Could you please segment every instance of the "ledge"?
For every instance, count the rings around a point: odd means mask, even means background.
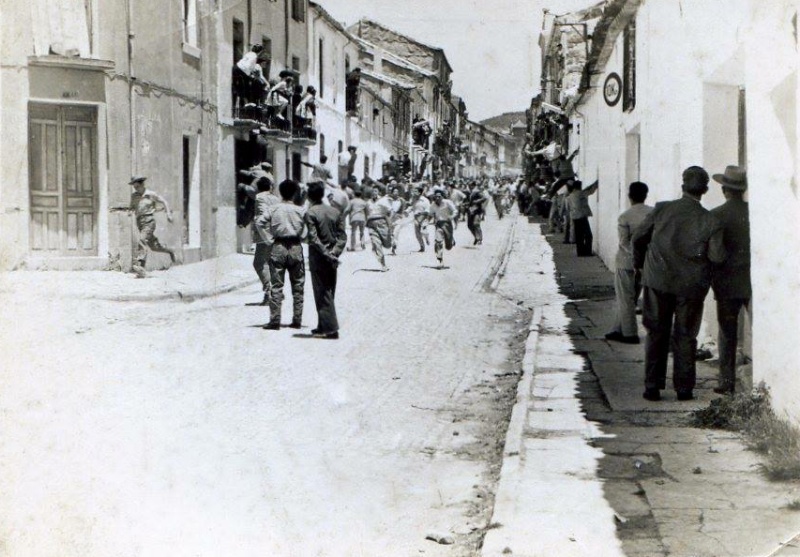
[[[200,60],[202,52],[201,49],[195,46],[188,43],[182,42],[182,52],[187,55]]]
[[[28,57],[29,66],[51,67],[86,70],[91,71],[106,71],[115,69],[115,62],[110,60],[92,59],[73,57],[66,57],[55,55],[48,55],[44,56],[32,56]]]

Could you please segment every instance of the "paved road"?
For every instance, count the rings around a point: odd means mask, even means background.
[[[309,283],[304,330],[265,331],[266,309],[245,305],[261,297],[255,288],[192,303],[128,303],[43,299],[32,290],[1,308],[0,345],[12,367],[0,375],[0,404],[4,433],[0,442],[0,554],[42,556],[350,556],[467,555],[469,548],[440,546],[424,539],[429,530],[453,533],[460,542],[480,525],[489,465],[474,447],[487,444],[485,414],[469,408],[491,398],[495,375],[511,370],[509,340],[528,323],[515,302],[490,290],[506,267],[501,257],[516,226],[528,226],[522,219],[488,220],[485,245],[473,250],[465,225],[457,229],[458,246],[446,255],[447,270],[435,270],[433,253],[416,254],[412,229],[405,229],[398,256],[389,258],[390,273],[376,273],[377,263],[369,252],[347,253],[341,270],[338,297],[342,336],[338,342],[303,338],[316,323]],[[531,253],[516,253],[515,269]],[[517,290],[525,289],[526,281],[516,277]]]

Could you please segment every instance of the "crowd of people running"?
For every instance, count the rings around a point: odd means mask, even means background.
[[[361,182],[350,172],[340,172],[336,181],[324,161],[312,165],[312,173],[305,185],[288,179],[276,186],[270,163],[264,162],[240,172],[238,226],[251,226],[255,245],[254,266],[263,286],[263,298],[259,303],[270,308],[270,318],[264,329],[280,330],[285,281],[288,274],[293,298],[293,317],[289,327],[298,329],[302,327],[305,275],[305,263],[301,243],[308,243],[308,263],[319,321],[311,335],[317,338],[339,339],[339,328],[334,301],[340,258],[345,251],[366,250],[368,243],[377,261],[379,272],[388,272],[387,256],[397,254],[399,237],[404,229],[413,228],[419,252],[426,252],[432,245],[438,269],[444,269],[444,254],[456,245],[454,232],[460,222],[465,222],[473,237],[473,245],[478,246],[484,242],[482,226],[489,204],[493,204],[499,218],[503,218],[517,198],[517,182],[509,178],[452,179],[446,180],[413,180],[410,175],[385,176],[382,180],[365,179]],[[348,152],[354,155],[357,148],[349,147]]]

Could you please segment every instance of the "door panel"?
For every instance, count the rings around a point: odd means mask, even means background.
[[[31,210],[31,251],[53,255],[68,255],[85,256],[97,254],[97,201],[96,112],[93,107],[87,107],[31,104],[30,109],[29,143]]]

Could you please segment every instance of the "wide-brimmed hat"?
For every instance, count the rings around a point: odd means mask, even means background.
[[[140,176],[136,176],[132,177],[129,183],[129,185],[133,185],[137,183],[141,183],[145,181],[148,177]]]
[[[732,165],[728,165],[723,174],[714,174],[713,179],[717,182],[730,189],[740,191],[745,191],[747,188],[747,183],[746,170],[738,166]]]

